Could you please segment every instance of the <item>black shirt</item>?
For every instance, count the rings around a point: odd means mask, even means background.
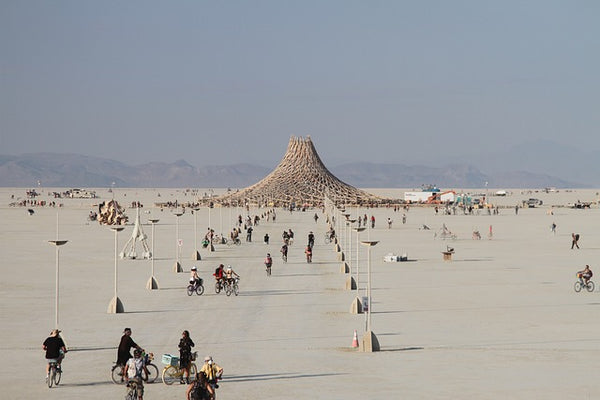
[[[60,349],[65,346],[65,345],[61,337],[57,336],[50,336],[45,340],[43,344],[46,348],[46,359],[55,359],[59,358],[60,354]]]

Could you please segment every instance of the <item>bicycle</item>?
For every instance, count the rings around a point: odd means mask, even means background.
[[[593,281],[589,280],[587,284],[584,281],[582,277],[579,273],[578,276],[578,280],[575,282],[574,287],[575,292],[579,292],[584,288],[589,292],[593,292],[595,287],[595,285]]]
[[[127,383],[127,388],[128,388],[125,400],[138,400],[138,395],[137,384],[135,381],[131,381]]]
[[[191,296],[194,292],[199,296],[203,294],[204,292],[203,279],[201,278],[200,277],[198,282],[194,281],[191,281],[189,285],[187,287],[187,292],[188,296]]]
[[[148,372],[144,371],[142,378],[145,381],[149,383],[153,383],[157,378],[159,374],[158,367],[151,362],[154,360],[154,354],[150,353],[146,354],[145,351],[142,355],[146,368]],[[112,381],[116,384],[125,384],[124,375],[123,377],[124,369],[125,365],[120,365],[115,362],[111,369],[111,377]]]
[[[217,279],[215,283],[215,293],[218,294],[223,290],[224,290],[225,286],[224,279],[220,278],[222,279]]]
[[[237,297],[239,293],[239,288],[238,283],[240,278],[238,277],[237,277],[233,279],[233,283],[232,283],[227,280],[225,280],[224,287],[226,295],[230,296],[233,292]]]
[[[229,246],[233,245],[237,245],[237,246],[241,245],[241,240],[237,237],[233,238],[235,239],[227,240],[226,243]]]
[[[183,369],[180,368],[179,357],[173,356],[169,354],[164,354],[162,358],[163,364],[166,364],[162,372],[162,379],[163,383],[167,385],[171,385],[175,382],[183,379]],[[189,371],[189,376],[188,378],[190,381],[194,379],[198,371],[196,365],[193,361],[195,361],[197,357],[197,352],[193,352],[191,356],[191,361]]]
[[[327,244],[331,243],[335,238],[335,234],[334,236],[332,236],[328,233],[325,233],[324,238],[324,243]]]
[[[62,371],[57,362],[49,362],[50,368],[48,377],[46,378],[46,382],[49,388],[52,388],[53,384],[57,386],[60,382],[62,374]]]

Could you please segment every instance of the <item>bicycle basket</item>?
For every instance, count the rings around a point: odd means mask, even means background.
[[[168,365],[177,366],[179,362],[179,357],[171,355],[172,354],[163,354],[162,357],[162,363],[166,365]]]
[[[195,361],[197,357],[197,352],[193,352],[191,355],[191,361]]]

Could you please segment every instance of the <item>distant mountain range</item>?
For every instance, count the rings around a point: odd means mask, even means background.
[[[35,187],[39,183],[46,187],[110,187],[114,183],[118,187],[136,187],[195,188],[220,187],[241,188],[254,184],[269,174],[275,167],[270,168],[249,164],[240,164],[213,166],[194,166],[183,160],[170,163],[154,162],[133,166],[112,160],[75,154],[36,153],[17,156],[0,156],[0,187]],[[600,181],[596,172],[592,178],[587,170],[585,177],[574,173],[574,180],[569,180],[549,174],[523,171],[507,171],[500,168],[489,158],[478,164],[495,171],[485,173],[472,165],[457,162],[442,166],[431,166],[356,162],[326,168],[343,181],[358,188],[419,188],[424,184],[433,184],[443,188],[482,188],[487,183],[492,188],[533,188],[540,187],[577,188],[594,187]],[[555,164],[558,159],[563,160],[546,149],[548,160]],[[506,165],[519,166],[517,162],[505,155]],[[524,150],[514,157],[529,159]],[[540,169],[539,165],[532,165],[532,169]]]

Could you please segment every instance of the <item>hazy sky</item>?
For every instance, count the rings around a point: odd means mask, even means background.
[[[77,153],[114,159],[131,164],[184,159],[195,166],[248,162],[275,165],[285,152],[290,136],[310,135],[322,159],[329,165],[348,161],[403,162],[507,147],[524,141],[544,138],[583,149],[600,149],[600,0],[441,1],[305,1],[80,1],[0,0],[0,155],[46,152]]]

